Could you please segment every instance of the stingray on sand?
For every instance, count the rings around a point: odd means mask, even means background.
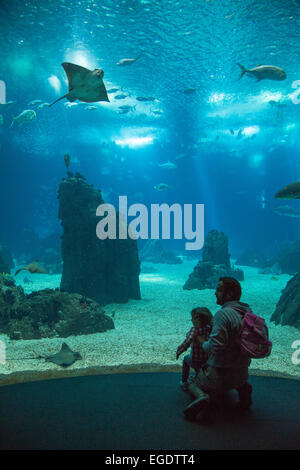
[[[53,355],[48,356],[44,359],[48,362],[52,362],[63,367],[67,367],[74,363],[76,360],[80,360],[83,358],[82,357],[79,352],[75,352],[71,350],[69,346],[64,342],[62,345],[61,350],[57,353]]]
[[[51,106],[61,99],[66,98],[71,102],[73,102],[77,99],[88,103],[102,101],[109,101],[106,89],[102,79],[104,75],[103,69],[96,69],[92,71],[84,67],[75,64],[64,62],[62,64],[67,76],[69,84],[69,92],[56,100],[48,106]]]
[[[62,367],[67,367],[73,364],[77,360],[82,360],[82,357],[79,352],[72,351],[70,347],[64,342],[59,352],[55,354],[47,356],[40,355],[27,357],[17,358],[5,358],[10,359],[14,361],[16,360],[20,360],[22,361],[30,359],[45,359],[46,362],[52,362]]]
[[[20,271],[25,270],[26,270],[33,274],[36,273],[44,274],[48,274],[48,271],[43,267],[36,262],[32,262],[24,267],[20,268],[15,272],[15,277]]]

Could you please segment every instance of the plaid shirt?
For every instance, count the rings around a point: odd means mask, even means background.
[[[208,324],[203,328],[193,326],[187,334],[186,338],[183,342],[177,349],[177,354],[178,356],[188,349],[191,344],[192,363],[193,362],[205,364],[208,358],[208,354],[203,350],[202,345],[199,344],[197,338],[200,336],[204,336],[207,341],[211,331],[212,326]]]

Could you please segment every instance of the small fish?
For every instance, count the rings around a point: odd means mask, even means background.
[[[37,100],[33,100],[28,103],[28,106],[34,106],[38,104],[42,103],[42,100],[38,99]]]
[[[153,187],[158,191],[163,191],[167,190],[172,189],[172,185],[170,185],[165,183],[161,183]]]
[[[88,110],[95,110],[98,108],[95,106],[89,105],[91,106],[87,106],[83,109]]]
[[[183,89],[183,93],[188,95],[196,93],[197,89],[195,88],[188,88],[184,90]]]
[[[241,79],[245,73],[249,76],[256,78],[258,82],[259,81],[266,79],[280,81],[285,80],[287,76],[285,71],[281,68],[275,66],[269,65],[259,65],[253,69],[247,70],[244,66],[239,63],[237,64],[241,69],[241,73],[239,79]]]
[[[64,160],[66,168],[69,168],[70,164],[70,156],[67,152],[65,155],[64,153]]]
[[[112,88],[108,90],[107,89],[107,93],[115,93],[120,90],[118,89],[120,88]]]
[[[43,103],[39,105],[38,105],[37,109],[43,109],[45,107],[49,107],[50,105],[51,104],[44,102],[46,103]]]
[[[36,114],[34,110],[24,110],[24,111],[17,116],[18,117],[13,118],[13,120],[10,126],[10,129],[13,125],[15,121],[19,126],[21,126],[25,123],[32,121],[32,120],[36,119]]]
[[[141,55],[139,55],[136,59],[132,58],[126,58],[122,59],[118,62],[117,63],[118,66],[127,66],[131,65],[135,62],[140,59]]]
[[[114,99],[119,100],[125,99],[127,96],[128,95],[121,94],[120,95],[116,95],[114,98]]]
[[[127,113],[127,112],[135,110],[136,106],[124,105],[122,105],[117,108],[123,113]]]
[[[185,157],[185,153],[181,153],[175,156],[176,161],[177,160],[179,160]]]
[[[136,97],[136,101],[137,100],[141,102],[150,102],[155,101],[155,97],[149,96],[151,97]]]
[[[33,274],[33,273],[48,274],[48,271],[37,263],[38,262],[33,262],[28,265],[24,267],[20,268],[15,272],[15,277],[20,271],[25,270],[26,270]]]
[[[158,116],[164,113],[162,112],[164,111],[162,111],[158,109],[153,109],[155,110],[151,110],[152,113]]]
[[[166,169],[174,169],[178,167],[173,163],[168,160],[166,163],[158,164],[159,167]]]
[[[0,103],[0,106],[9,107],[15,104],[17,102],[15,101],[9,101],[5,103]]]
[[[64,105],[66,108],[70,108],[76,106],[80,105],[78,104],[80,103],[70,102],[65,102]]]
[[[2,115],[0,113],[0,125],[3,125],[4,120]]]
[[[300,182],[295,182],[286,186],[280,190],[275,194],[275,198],[280,199],[300,199]]]

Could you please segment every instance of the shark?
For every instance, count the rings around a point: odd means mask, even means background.
[[[292,218],[300,218],[300,212],[299,212],[294,208],[292,206],[286,205],[282,205],[275,207],[269,206],[268,204],[268,207],[272,213],[282,216],[284,216]]]
[[[62,63],[62,64],[68,79],[69,92],[56,100],[48,106],[51,106],[62,99],[67,98],[69,102],[74,102],[76,100],[82,101],[88,103],[103,101],[109,102],[109,100],[105,86],[103,82],[104,72],[102,69],[95,69],[92,71],[79,65],[66,62]]]
[[[158,164],[159,167],[166,169],[173,169],[177,168],[175,164],[168,160],[166,163]]]

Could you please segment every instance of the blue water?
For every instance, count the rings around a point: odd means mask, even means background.
[[[252,245],[269,256],[280,247],[299,238],[299,220],[273,214],[263,203],[263,198],[273,206],[280,205],[273,197],[280,188],[299,179],[299,107],[291,99],[293,81],[300,80],[299,52],[300,10],[298,1],[208,0],[164,0],[26,1],[1,1],[0,18],[1,49],[0,56],[0,79],[6,83],[6,101],[16,100],[10,107],[0,106],[4,121],[0,128],[0,239],[19,255],[26,253],[26,233],[33,231],[40,238],[59,232],[57,190],[62,177],[66,174],[63,155],[68,152],[71,157],[71,171],[83,173],[88,181],[102,190],[105,201],[115,203],[119,195],[127,195],[130,203],[205,204],[205,233],[212,229],[224,231],[228,235],[230,251],[234,256]],[[62,100],[52,107],[39,108],[28,103],[37,99],[49,104],[68,91],[62,64],[66,60],[92,69],[104,69],[104,82],[107,89],[118,88],[118,92],[109,94],[110,103],[95,103],[96,110],[85,109],[85,103],[66,108],[67,99]],[[286,71],[287,79],[281,82],[266,80],[258,82],[245,75],[240,81],[238,61],[248,68],[261,64],[277,65]],[[10,128],[12,119],[26,109],[35,109],[37,119],[20,127],[15,124]],[[132,148],[118,144],[145,137],[153,140],[147,145]],[[127,68],[115,65],[123,58],[136,58],[141,54],[141,58]],[[153,188],[160,183],[172,184],[172,189],[161,193]],[[158,165],[170,160],[178,167],[172,170],[162,169]],[[170,247],[184,251],[184,241],[170,241]],[[124,105],[136,106],[128,114],[120,114],[118,107]],[[136,97],[156,97],[154,102],[139,102]],[[300,211],[299,201],[288,201],[290,205]],[[49,80],[54,77],[60,88],[56,90]],[[127,95],[126,99],[118,100],[113,97],[119,94]],[[270,105],[269,100],[280,102],[282,107]],[[183,92],[190,88],[196,89],[191,95]]]

